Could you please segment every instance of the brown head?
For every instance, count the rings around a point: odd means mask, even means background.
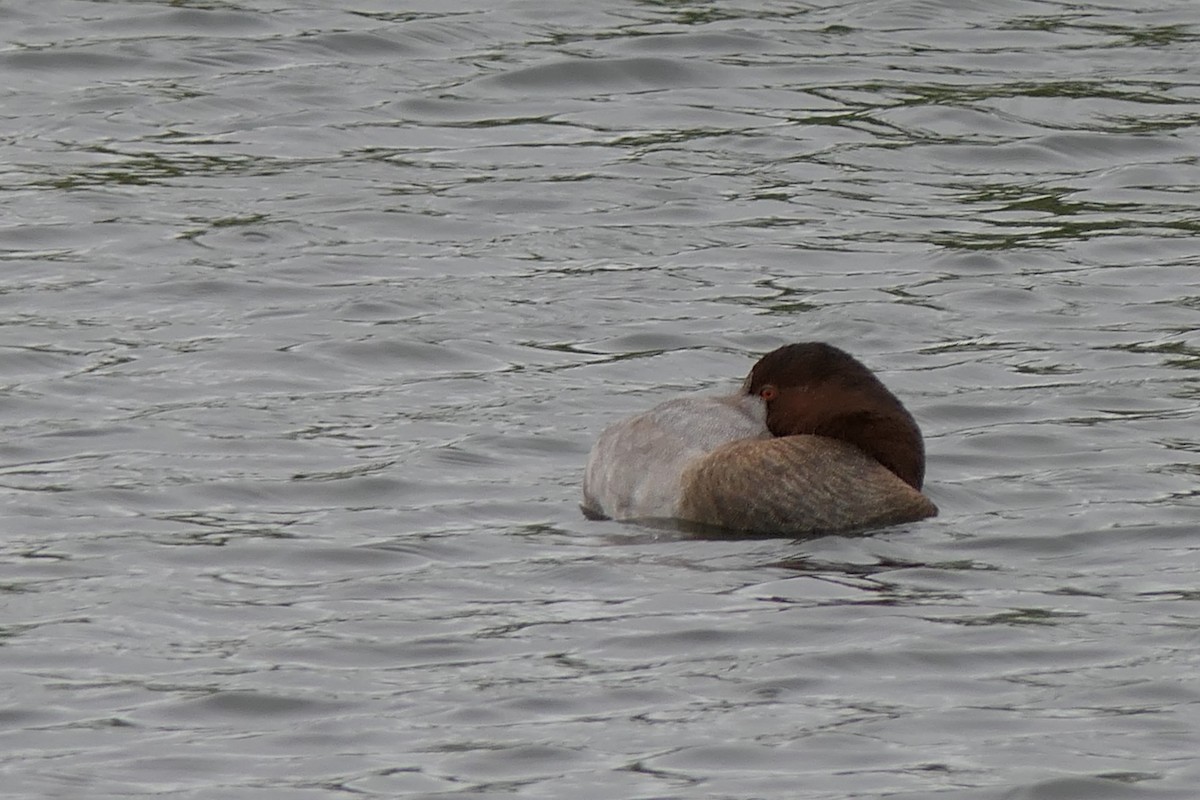
[[[775,436],[810,434],[840,439],[856,446],[917,490],[921,489],[925,469],[923,439],[916,422],[903,405],[875,376],[866,366],[844,351],[828,344],[814,342],[786,345],[765,355],[754,365],[743,386],[743,392],[760,396],[766,402],[768,430]]]

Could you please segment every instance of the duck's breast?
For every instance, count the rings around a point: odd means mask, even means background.
[[[852,444],[822,436],[802,435],[730,442],[689,463],[680,477],[680,500],[676,516],[686,521],[738,531],[779,534],[841,531],[908,522],[935,515],[938,509],[930,500]]]

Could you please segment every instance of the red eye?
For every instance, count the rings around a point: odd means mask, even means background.
[[[764,387],[759,391],[760,396],[764,401],[769,402],[775,400],[778,396],[778,391],[776,387],[769,385]]]

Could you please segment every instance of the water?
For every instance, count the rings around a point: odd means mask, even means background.
[[[1200,598],[1195,570],[1200,540],[1198,145],[1200,20],[1187,0],[1094,4],[1046,2],[676,2],[415,4],[105,3],[56,1],[0,8],[0,554],[1,769],[7,798],[330,798],[334,797],[1194,799],[1200,779]],[[936,519],[856,538],[696,540],[581,518],[576,503],[585,453],[604,424],[680,392],[729,389],[763,351],[809,338],[840,344],[877,369],[925,427]]]

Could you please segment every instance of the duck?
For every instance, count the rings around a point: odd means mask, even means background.
[[[938,514],[937,506],[922,492],[925,473],[925,448],[920,428],[905,406],[862,362],[840,348],[824,342],[800,342],[776,348],[755,362],[738,391],[728,395],[676,397],[605,428],[593,446],[584,473],[581,510],[589,518],[758,535],[792,535],[847,532],[921,520]]]

